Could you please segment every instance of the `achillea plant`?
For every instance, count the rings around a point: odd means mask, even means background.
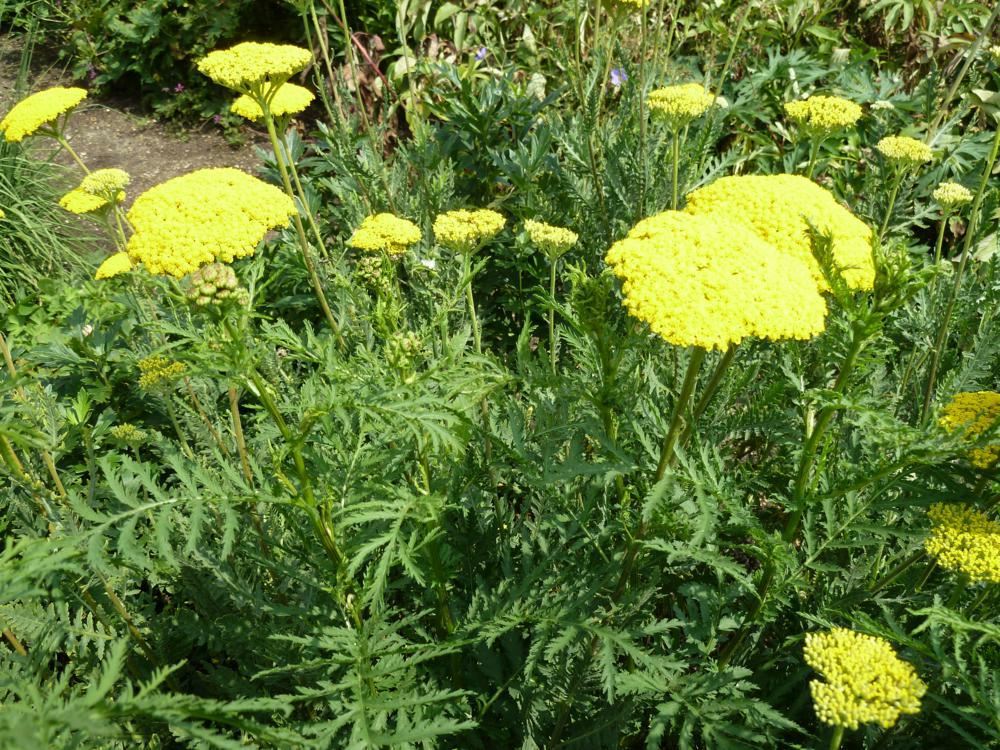
[[[983,513],[965,504],[938,504],[930,505],[928,516],[932,522],[932,532],[924,544],[926,550],[942,567],[960,573],[970,582],[1000,583],[1000,524]]]

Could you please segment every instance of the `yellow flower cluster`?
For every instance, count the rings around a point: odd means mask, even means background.
[[[663,120],[672,128],[679,128],[689,123],[703,114],[715,103],[715,96],[701,85],[695,83],[668,86],[651,91],[647,98],[647,105],[652,115]]]
[[[670,210],[640,222],[607,252],[606,261],[615,275],[623,280],[624,305],[631,315],[647,323],[652,331],[671,344],[723,350],[749,336],[774,340],[811,338],[825,329],[826,303],[803,262],[782,253],[757,236],[750,227],[727,215],[698,216]]]
[[[146,441],[147,436],[146,432],[129,423],[114,426],[110,430],[110,434],[116,439],[126,444],[133,445],[138,445]]]
[[[740,219],[750,224],[759,236],[782,252],[805,263],[822,291],[829,288],[813,252],[809,232],[810,223],[820,231],[832,236],[832,255],[846,284],[852,289],[869,290],[873,288],[875,274],[870,228],[839,203],[830,192],[805,177],[795,175],[727,176],[688,195],[686,211],[697,215],[717,214]]]
[[[130,183],[130,175],[122,169],[115,168],[97,169],[85,176],[79,185],[79,189],[96,196],[105,196],[109,197],[119,195],[124,188]]]
[[[1000,45],[992,45],[988,51],[989,55],[993,58],[994,62],[1000,64]]]
[[[932,193],[933,199],[946,211],[951,211],[972,201],[973,197],[972,192],[960,184],[953,182],[946,182],[940,184]]]
[[[118,252],[108,257],[98,268],[95,274],[95,279],[102,280],[114,277],[128,272],[132,270],[133,266],[127,253],[123,252]]]
[[[366,217],[347,242],[350,247],[374,253],[383,252],[393,256],[403,255],[410,246],[419,242],[423,238],[420,229],[412,222],[389,213],[381,213]]]
[[[0,210],[0,220],[6,218],[6,214],[5,213],[1,208]]]
[[[265,83],[275,86],[285,82],[294,74],[303,70],[309,65],[312,57],[309,51],[296,46],[267,43],[244,42],[225,50],[213,51],[197,62],[199,71],[217,83],[242,93],[247,93]]]
[[[0,122],[0,130],[8,142],[21,142],[24,138],[32,135],[42,127],[53,122],[60,116],[70,111],[88,95],[85,89],[73,87],[54,87],[36,93],[26,98],[14,106]]]
[[[558,258],[565,254],[578,240],[578,235],[571,230],[532,220],[525,220],[524,225],[526,233],[533,244],[540,249],[550,258]]]
[[[967,439],[973,440],[996,424],[1000,416],[1000,393],[988,391],[957,393],[943,409],[938,421],[940,425],[949,431],[964,430],[964,434]],[[972,464],[979,468],[990,468],[1000,457],[1000,445],[991,445],[983,448],[976,448],[970,451],[969,457]]]
[[[141,389],[149,391],[156,389],[163,385],[172,383],[182,376],[186,370],[186,365],[181,362],[171,360],[159,355],[153,355],[139,360],[138,365],[140,372],[139,385]]]
[[[306,109],[313,101],[314,95],[311,91],[301,86],[290,83],[284,83],[275,92],[269,104],[269,110],[272,115],[277,118],[299,113]],[[263,111],[259,103],[249,95],[243,94],[235,100],[230,109],[234,113],[252,121],[257,121],[263,118]]]
[[[933,153],[930,147],[918,140],[907,136],[888,136],[881,139],[876,145],[876,149],[891,163],[899,167],[908,169],[915,168],[933,159]]]
[[[506,222],[505,218],[497,212],[487,209],[468,210],[460,209],[443,213],[437,216],[433,224],[433,229],[436,241],[441,245],[457,252],[466,253],[474,252],[484,243],[499,233],[503,228]]]
[[[64,209],[75,214],[81,215],[101,210],[109,205],[109,200],[105,197],[96,195],[86,192],[80,188],[75,188],[61,197],[58,204]]]
[[[811,680],[810,689],[818,718],[828,725],[857,729],[860,724],[877,723],[885,728],[893,726],[901,714],[917,714],[920,709],[920,701],[927,688],[910,664],[899,659],[889,641],[843,628],[835,628],[825,633],[810,633],[805,636],[804,658],[826,681]]]
[[[135,230],[128,243],[128,253],[133,262],[143,262],[150,273],[171,275],[179,278],[213,261],[231,262],[235,258],[251,255],[269,230],[286,225],[296,209],[292,200],[279,189],[237,169],[229,168],[210,168],[195,171],[169,180],[150,189],[136,199],[127,216]]]
[[[976,582],[1000,583],[1000,524],[966,504],[933,504],[927,511],[933,525],[931,536],[925,542],[925,549],[942,567],[959,572]]]
[[[785,113],[798,125],[807,131],[816,135],[823,136],[854,125],[862,115],[862,108],[855,103],[841,97],[817,95],[798,101],[789,102],[784,105]]]

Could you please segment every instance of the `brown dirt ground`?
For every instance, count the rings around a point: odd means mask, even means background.
[[[172,177],[200,168],[228,166],[254,172],[261,164],[255,148],[266,140],[262,134],[247,130],[246,143],[238,148],[231,147],[218,130],[211,128],[177,133],[149,116],[139,114],[129,102],[88,99],[72,114],[67,131],[68,140],[90,169],[117,167],[126,170],[132,178],[128,201],[152,186]],[[15,103],[15,86],[21,52],[21,39],[16,36],[0,33],[0,117]],[[28,86],[32,92],[54,85],[80,85],[58,66],[39,60],[43,55],[35,55]],[[66,154],[55,157],[60,163],[73,164]],[[40,154],[44,154],[51,142],[38,143]]]

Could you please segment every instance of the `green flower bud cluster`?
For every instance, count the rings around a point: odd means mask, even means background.
[[[147,438],[147,433],[129,422],[114,426],[110,430],[110,434],[117,440],[127,445],[138,446],[145,442]]]
[[[384,292],[388,289],[390,280],[383,271],[381,255],[373,254],[363,256],[357,259],[354,271],[356,277],[361,285],[376,293]]]
[[[412,369],[423,348],[423,343],[419,336],[412,332],[397,332],[391,336],[386,343],[385,352],[386,358],[390,366],[400,371],[408,371]]]
[[[187,297],[198,307],[220,307],[231,302],[244,306],[249,304],[249,296],[247,290],[241,286],[232,267],[226,264],[218,263],[213,263],[200,268],[188,277]]]

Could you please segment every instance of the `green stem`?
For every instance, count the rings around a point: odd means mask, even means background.
[[[60,133],[51,133],[50,135],[57,141],[62,148],[64,148],[86,175],[90,175],[90,170],[89,169],[77,153],[71,146],[64,136]]]
[[[463,254],[463,275],[466,280],[465,289],[465,293],[472,329],[474,345],[476,353],[482,355],[482,348],[481,335],[474,298],[471,253],[467,252]]]
[[[300,213],[297,209],[292,217],[294,223],[305,265],[313,286],[314,292],[329,326],[335,337],[340,337],[340,330],[333,316],[328,303],[312,258]],[[267,129],[286,194],[294,201],[296,197],[292,187],[289,175],[289,171],[284,158],[284,152],[275,129],[273,118],[270,113],[267,103],[262,98],[257,102],[262,108]],[[304,204],[303,209],[308,210]]]
[[[647,117],[646,110],[646,68],[647,22],[645,8],[641,12],[640,40],[639,77],[638,89],[639,93],[639,105],[638,109],[639,119],[640,181],[639,198],[637,216],[641,218],[645,216],[646,194],[648,174],[648,146],[646,142]]]
[[[878,234],[879,241],[883,238],[887,229],[903,177],[903,172],[897,172],[895,175],[885,215]]]
[[[556,303],[555,299],[556,291],[557,272],[558,258],[552,258],[550,261],[550,283],[549,290],[550,294],[549,309],[549,322],[550,356],[551,368],[553,375],[557,373],[557,355],[555,325],[555,313]]]
[[[940,271],[940,263],[943,247],[943,241],[949,213],[945,212],[942,216],[936,238],[934,256],[935,274],[931,282],[928,292],[929,303],[933,305]]]
[[[829,750],[839,750],[842,742],[845,730],[844,726],[836,726],[833,730],[829,745]]]
[[[966,230],[961,257],[953,285],[934,345],[932,357],[921,415],[921,423],[927,419],[934,390],[940,359],[947,335],[951,317],[956,303],[972,248],[972,241],[977,229],[980,216],[980,209],[1000,148],[1000,125],[996,129],[990,154],[984,166],[983,175],[975,196],[969,218],[969,224]]]
[[[678,441],[681,446],[685,445],[691,434],[695,425],[704,413],[717,392],[726,373],[735,356],[736,349],[735,345],[730,345],[717,364],[709,381],[697,402],[692,412],[692,419],[686,426]]]
[[[672,209],[677,211],[679,199],[679,150],[680,146],[679,137],[679,130],[675,129],[672,135],[672,168],[673,172],[672,197]]]
[[[193,460],[194,455],[181,429],[172,400],[172,394],[165,392],[164,398],[167,414],[177,436],[182,451],[186,457]]]
[[[819,137],[814,136],[811,140],[810,152],[810,156],[805,176],[809,179],[812,179],[822,141]]]

